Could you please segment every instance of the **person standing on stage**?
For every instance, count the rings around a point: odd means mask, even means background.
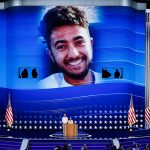
[[[66,114],[64,114],[64,116],[62,118],[62,123],[63,131],[63,135],[65,135],[65,126],[68,122],[68,118]]]

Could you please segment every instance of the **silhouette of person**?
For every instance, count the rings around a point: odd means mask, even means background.
[[[102,78],[107,78],[111,76],[111,73],[110,73],[106,70],[102,68]]]
[[[120,73],[118,69],[117,68],[114,74],[114,78],[119,78],[120,77]]]
[[[35,67],[33,70],[32,68],[32,76],[33,78],[37,78],[38,74],[37,70],[36,69]]]
[[[22,71],[21,76],[23,78],[28,78],[28,70],[26,68]]]

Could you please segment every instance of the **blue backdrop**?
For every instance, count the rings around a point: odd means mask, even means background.
[[[48,57],[47,57],[45,49],[46,45],[41,36],[38,29],[40,21],[45,11],[46,7],[15,7],[0,11],[0,24],[2,28],[2,31],[0,35],[0,68],[1,72],[0,85],[0,103],[1,119],[4,119],[5,110],[7,103],[8,93],[11,93],[11,100],[16,121],[20,114],[22,118],[32,116],[48,116],[61,116],[65,112],[72,117],[76,116],[77,117],[81,115],[110,114],[115,115],[115,111],[117,111],[118,115],[123,113],[126,117],[129,105],[130,95],[132,92],[135,107],[141,118],[140,113],[143,114],[143,112],[145,101],[145,27],[145,11],[137,10],[127,7],[101,7],[94,7],[97,13],[98,21],[91,22],[90,27],[90,31],[91,35],[94,39],[94,56],[92,66],[95,71],[102,73],[102,68],[123,68],[123,78],[119,79],[103,79],[101,84],[93,85],[88,85],[51,89],[37,89],[36,85],[39,80],[47,76],[53,71]],[[19,78],[19,68],[34,68],[38,68],[39,74],[37,79],[30,78]],[[127,126],[127,123],[122,124]],[[136,123],[140,125],[140,122]]]

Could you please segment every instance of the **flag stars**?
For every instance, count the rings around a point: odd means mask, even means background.
[[[118,113],[117,109],[116,111],[115,109],[114,113]]]
[[[82,124],[82,121],[80,119],[79,124]]]
[[[106,114],[104,117],[105,118],[107,118]]]
[[[114,117],[116,120],[117,116],[117,115],[115,115]]]
[[[119,121],[119,124],[122,124],[122,121]]]
[[[97,110],[95,110],[94,113],[97,113]]]
[[[22,124],[22,121],[20,119],[19,124]]]
[[[85,115],[84,118],[87,118],[87,115]]]
[[[109,118],[112,119],[112,116],[110,114]]]
[[[27,129],[27,126],[24,126],[24,129]]]
[[[47,124],[47,121],[45,119],[44,124]]]
[[[30,119],[29,124],[32,124],[32,121]]]
[[[120,118],[122,118],[121,114],[119,117]]]
[[[97,121],[95,119],[94,124],[97,124]]]
[[[117,121],[115,119],[114,124],[117,124]]]
[[[109,123],[112,124],[112,121],[110,119]]]
[[[25,119],[24,124],[27,124],[27,121]]]
[[[39,124],[42,124],[42,121],[40,119]]]
[[[99,124],[102,124],[102,121],[99,121]]]
[[[92,118],[91,114],[89,117],[90,118]]]
[[[75,119],[74,123],[77,124],[77,121]]]
[[[107,110],[104,110],[104,113],[107,113]]]
[[[100,115],[99,118],[102,118],[102,115]]]
[[[35,119],[34,124],[37,124],[37,121]]]
[[[87,121],[84,121],[84,124],[87,124]]]
[[[136,125],[135,125],[137,129],[138,127],[137,123]]]
[[[19,126],[19,129],[22,129],[22,126]]]
[[[89,124],[92,124],[92,121],[90,119]]]
[[[95,115],[94,118],[97,118],[97,115]]]
[[[42,126],[39,126],[39,129],[42,129]]]
[[[100,110],[99,113],[102,113],[102,110]]]
[[[107,124],[107,121],[105,119],[104,124]]]

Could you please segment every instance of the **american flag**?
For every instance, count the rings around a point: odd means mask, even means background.
[[[13,115],[11,103],[10,97],[10,93],[8,99],[8,104],[6,109],[5,120],[8,126],[8,127],[12,127],[13,121]]]
[[[146,109],[145,107],[145,122],[148,124],[150,124],[150,107],[149,105]]]
[[[128,113],[128,123],[130,126],[136,123],[136,116],[133,104],[133,99],[132,94],[130,100],[130,105]]]

